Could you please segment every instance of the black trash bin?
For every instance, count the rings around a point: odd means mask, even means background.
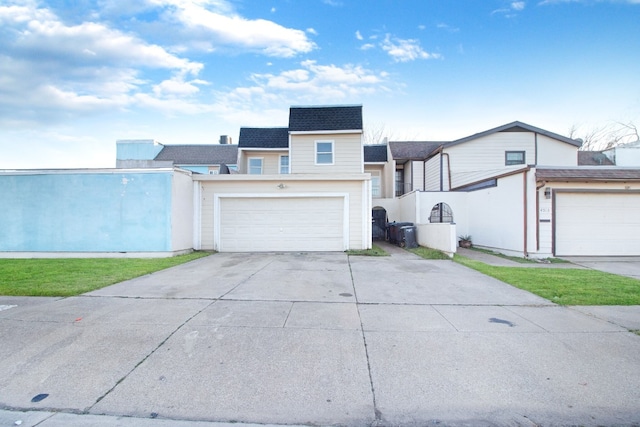
[[[393,222],[388,224],[388,234],[390,243],[398,244],[399,245],[402,239],[400,233],[402,227],[407,226],[413,226],[413,223],[409,222]]]
[[[417,248],[418,246],[416,236],[416,226],[404,226],[400,228],[400,237],[399,246],[409,248]]]

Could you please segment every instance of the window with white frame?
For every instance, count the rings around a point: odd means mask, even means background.
[[[525,164],[525,151],[506,151],[505,154],[505,165],[516,165]]]
[[[371,185],[372,197],[377,198],[381,197],[381,183],[380,172],[378,171],[371,171]]]
[[[287,155],[284,155],[280,156],[280,174],[289,174],[290,169],[289,168],[289,156]]]
[[[333,164],[334,160],[333,161],[334,152],[333,154],[334,145],[333,141],[316,141],[316,164]]]
[[[249,158],[248,161],[248,174],[262,174],[263,166],[263,159],[261,158]]]

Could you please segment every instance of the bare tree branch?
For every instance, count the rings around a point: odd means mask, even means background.
[[[631,121],[626,123],[622,122],[611,122],[601,126],[596,126],[583,131],[580,126],[573,124],[569,131],[569,137],[573,139],[580,139],[583,141],[580,151],[601,151],[625,144],[640,141],[638,127]]]

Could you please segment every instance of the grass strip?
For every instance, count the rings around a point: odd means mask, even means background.
[[[530,268],[524,267],[501,267],[488,265],[456,254],[454,261],[519,288],[533,293],[561,305],[640,305],[640,280],[589,269]]]
[[[347,254],[351,256],[389,256],[389,254],[383,249],[376,245],[372,245],[372,249],[360,250],[350,250],[346,251]]]
[[[72,258],[32,259],[0,259],[0,295],[13,296],[72,296],[91,291],[123,281],[168,268],[206,256],[211,254],[204,252],[194,252],[189,254],[166,258]]]
[[[449,260],[451,259],[448,255],[441,251],[434,249],[426,247],[419,246],[418,248],[411,248],[407,250],[426,259],[441,260]]]

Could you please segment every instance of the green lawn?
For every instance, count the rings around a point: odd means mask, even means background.
[[[434,249],[426,247],[419,246],[418,248],[412,248],[407,250],[422,257],[426,259],[447,260],[452,259],[448,255],[441,251]]]
[[[640,305],[640,280],[593,270],[579,269],[508,267],[497,267],[456,255],[454,261],[502,281],[540,296],[560,305]]]
[[[167,258],[115,258],[43,259],[0,259],[0,295],[17,296],[72,296],[87,292],[126,280],[171,267],[209,255],[205,252],[194,252],[190,254]]]
[[[346,251],[347,254],[351,256],[389,256],[389,254],[383,249],[378,246],[374,245],[373,244],[371,249],[363,250],[350,250]]]

